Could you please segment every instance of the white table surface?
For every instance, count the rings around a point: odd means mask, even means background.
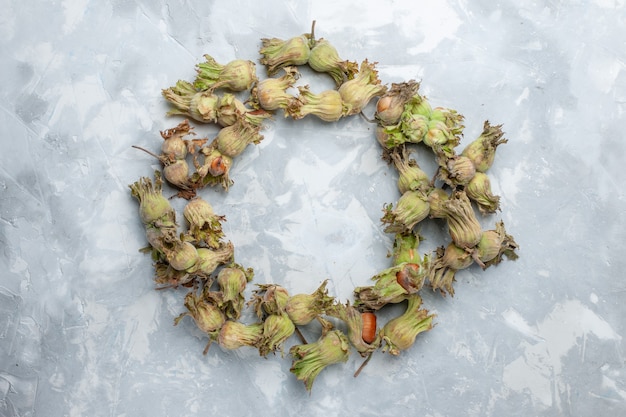
[[[285,416],[605,416],[626,414],[625,336],[626,320],[624,165],[626,161],[626,8],[624,1],[540,2],[440,1],[436,2],[224,1],[69,0],[48,2],[6,0],[0,20],[0,127],[0,381],[0,416],[258,416],[278,412]],[[501,196],[501,213],[481,219],[488,226],[501,218],[520,246],[519,258],[483,271],[475,266],[458,273],[453,299],[424,290],[424,305],[437,315],[435,328],[398,357],[377,353],[356,380],[352,375],[362,360],[354,351],[347,363],[326,369],[317,379],[310,395],[289,371],[290,355],[261,358],[254,349],[226,352],[215,345],[203,356],[206,340],[189,319],[174,328],[172,319],[184,310],[181,290],[154,291],[151,260],[137,250],[147,243],[128,184],[152,173],[159,164],[130,145],[159,150],[159,131],[175,126],[181,119],[165,117],[168,107],[159,92],[179,80],[194,78],[194,67],[207,52],[223,63],[236,58],[258,60],[261,37],[287,38],[307,32],[316,19],[316,35],[330,40],[344,59],[377,61],[382,83],[421,80],[421,91],[435,105],[452,107],[466,116],[463,146],[480,133],[484,120],[503,125],[509,142],[498,149],[495,164],[489,172],[495,192]],[[265,139],[235,160],[229,193],[210,188],[200,193],[228,218],[223,230],[236,247],[236,261],[255,269],[255,283],[281,283],[293,293],[312,291],[327,278],[331,295],[350,300],[354,288],[388,265],[392,236],[383,232],[379,221],[383,204],[396,201],[395,172],[382,161],[372,126],[357,116],[328,125],[309,117],[297,122],[278,116],[264,130]],[[429,222],[423,227],[425,252],[445,243],[442,223]],[[215,127],[195,125],[199,135],[214,136]],[[324,85],[323,76],[308,74],[311,85]]]

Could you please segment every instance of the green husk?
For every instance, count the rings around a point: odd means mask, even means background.
[[[420,242],[423,238],[416,232],[412,231],[399,232],[395,234],[392,257],[394,266],[406,263],[420,264],[422,261],[418,249]]]
[[[185,297],[184,304],[188,311],[181,314],[175,319],[174,324],[176,325],[186,316],[190,316],[194,321],[199,329],[210,336],[215,337],[225,321],[225,315],[216,304],[214,298],[206,286],[201,292],[197,293],[194,291],[189,292]]]
[[[285,311],[295,325],[306,325],[314,320],[319,318],[334,301],[333,297],[328,296],[328,292],[326,288],[327,280],[325,280],[312,294],[297,294],[288,298],[285,308]]]
[[[474,177],[469,182],[465,188],[465,190],[469,198],[477,204],[479,211],[483,214],[495,213],[500,207],[499,205],[500,197],[492,193],[491,188],[491,183],[489,177],[484,172],[476,172]]]
[[[258,345],[259,352],[261,356],[265,356],[278,350],[282,351],[283,344],[295,331],[295,326],[294,324],[286,313],[279,314],[269,314],[264,320],[263,331],[263,335]]]
[[[354,62],[341,60],[335,47],[326,40],[322,38],[318,40],[311,40],[313,45],[308,60],[308,65],[314,70],[318,72],[328,73],[333,79],[338,87],[347,80],[353,79],[358,70],[358,65]]]
[[[469,158],[462,156],[455,156],[457,155],[447,158],[447,159],[439,171],[439,178],[445,182],[453,188],[456,188],[460,186],[466,186],[476,176],[476,171],[473,163]]]
[[[427,193],[417,190],[409,190],[402,194],[394,208],[392,204],[385,205],[384,210],[384,215],[381,219],[381,223],[388,224],[385,228],[385,232],[392,233],[411,231],[415,225],[427,217],[430,211],[430,206]]]
[[[196,171],[190,177],[190,182],[193,188],[201,188],[208,186],[220,185],[227,191],[233,182],[229,176],[230,169],[233,163],[233,158],[223,154],[216,148],[216,143],[214,140],[211,145],[202,147],[199,152],[203,159],[201,164],[194,154],[194,163]]]
[[[215,249],[205,248],[197,248],[197,263],[191,267],[186,269],[189,272],[204,277],[208,277],[221,265],[227,264],[233,261],[234,253],[234,248],[231,242],[227,242]]]
[[[180,271],[187,271],[194,270],[196,266],[201,260],[199,251],[192,243],[181,241],[176,241],[171,248],[164,250],[165,255],[168,262],[173,269]]]
[[[237,264],[233,264],[221,269],[217,276],[217,283],[220,289],[218,303],[219,307],[224,313],[228,319],[236,320],[240,318],[245,302],[244,292],[248,283],[252,280],[254,273],[251,268],[246,269]]]
[[[355,306],[359,307],[363,306],[368,309],[376,311],[388,304],[399,303],[406,299],[409,294],[417,292],[422,288],[429,269],[428,265],[430,261],[428,256],[425,256],[422,264],[414,263],[404,263],[386,269],[371,278],[376,283],[372,286],[357,287],[354,289],[355,299]]]
[[[256,66],[254,62],[247,60],[238,59],[231,61],[224,65],[218,63],[211,55],[204,54],[205,62],[197,64],[196,69],[198,73],[194,82],[194,87],[199,90],[213,90],[219,88],[226,88],[235,91],[242,91],[250,89],[253,83],[257,80],[256,71]]]
[[[257,288],[254,292],[252,298],[248,303],[248,304],[253,306],[254,310],[259,318],[262,318],[267,315],[272,314],[281,314],[285,312],[290,298],[288,291],[282,286],[274,284],[257,284]]]
[[[432,322],[435,316],[430,314],[427,310],[420,308],[422,301],[420,296],[413,294],[408,299],[408,304],[406,310],[402,315],[391,320],[381,329],[382,338],[386,344],[382,350],[396,356],[402,351],[408,349],[413,345],[418,334],[432,329],[433,325]]]
[[[457,271],[469,267],[474,261],[474,257],[472,252],[459,247],[452,242],[444,248],[442,247],[437,249],[435,258],[431,265],[428,278],[430,286],[433,290],[439,290],[444,295],[447,293],[454,297],[454,291],[453,284]]]
[[[376,63],[370,63],[367,59],[362,62],[358,73],[354,78],[343,83],[338,90],[340,94],[346,110],[344,115],[348,116],[360,113],[364,107],[368,104],[371,99],[382,95],[387,91],[387,87],[383,85],[378,77],[378,73],[375,68]]]
[[[290,371],[300,380],[304,382],[306,389],[310,392],[316,378],[325,367],[335,364],[346,362],[349,357],[350,345],[346,335],[337,330],[332,330],[321,336],[316,342],[312,343],[293,346],[290,350],[290,354],[294,359]]]
[[[189,241],[197,246],[201,246],[205,245],[211,248],[215,249],[219,248],[221,244],[221,240],[224,236],[222,229],[222,222],[226,220],[224,216],[215,214],[211,205],[200,197],[196,197],[188,202],[184,208],[183,212],[184,216],[188,223],[188,230],[185,235],[185,240]]]
[[[455,191],[450,198],[442,203],[443,209],[448,226],[449,233],[454,243],[461,248],[466,249],[474,248],[479,241],[482,234],[482,230],[472,207],[469,199],[464,191]]]
[[[226,320],[221,329],[217,337],[217,341],[222,348],[230,350],[234,350],[245,346],[256,347],[263,335],[263,322],[255,323],[247,325],[237,321],[231,320]]]
[[[259,128],[264,121],[272,117],[272,114],[262,109],[250,109],[241,101],[232,94],[226,93],[219,98],[218,106],[216,112],[216,121],[220,126],[225,127],[236,124],[240,120],[246,123]]]
[[[446,210],[444,204],[448,199],[449,201],[450,195],[446,191],[440,188],[433,188],[428,195],[428,199],[430,208],[429,214],[430,218],[439,218],[444,219],[446,216]]]
[[[241,154],[246,149],[248,145],[260,143],[263,137],[260,133],[260,126],[255,126],[244,120],[240,119],[232,125],[224,127],[219,131],[214,141],[215,148],[222,154],[231,157],[235,157]]]
[[[293,66],[302,65],[307,63],[311,52],[310,47],[310,34],[305,34],[286,40],[275,38],[263,38],[260,53],[262,57],[259,62],[267,67],[267,72],[269,76],[273,75],[280,69],[287,66]]]
[[[175,212],[168,199],[163,196],[162,191],[162,187],[163,183],[160,171],[155,171],[154,175],[155,179],[154,184],[148,177],[143,177],[138,181],[129,186],[132,196],[136,198],[139,202],[139,212],[142,223],[146,225],[162,222],[171,223],[175,223]]]
[[[472,160],[478,172],[486,172],[492,165],[495,158],[495,154],[497,147],[501,144],[508,142],[508,140],[503,138],[502,124],[493,126],[488,121],[484,121],[483,131],[479,137],[468,145],[462,152],[462,155],[467,157]]]
[[[204,123],[213,123],[217,121],[217,109],[219,98],[211,92],[203,91],[197,91],[193,85],[187,81],[179,80],[175,86],[162,90],[162,96],[174,107],[167,114],[168,116],[177,115],[183,115],[191,118],[196,121]]]
[[[182,139],[187,135],[193,134],[193,127],[189,126],[189,121],[186,119],[175,127],[161,132],[160,133],[164,141],[161,146],[162,157],[163,156],[170,160],[178,160],[185,159],[187,155],[190,151],[193,152],[195,143],[202,142],[202,140],[198,141],[191,141]]]
[[[390,156],[398,172],[398,188],[401,194],[403,194],[408,191],[417,191],[428,192],[432,187],[431,180],[427,174],[422,170],[414,159],[410,159],[410,152],[405,149],[407,148],[402,148],[402,151],[396,151],[390,152]]]
[[[345,113],[347,109],[342,100],[341,94],[335,90],[327,90],[317,94],[312,93],[308,86],[297,87],[300,93],[296,100],[292,101],[286,110],[291,117],[297,120],[303,118],[308,115],[314,115],[326,122],[334,122],[340,119]]]
[[[383,95],[378,99],[375,119],[383,126],[387,126],[394,125],[400,122],[402,116],[405,111],[407,104],[412,98],[418,94],[420,84],[413,80],[401,83],[392,83],[391,88]]]
[[[515,252],[519,247],[512,236],[506,233],[505,227],[503,221],[496,222],[496,229],[484,231],[476,248],[475,259],[481,266],[484,269],[490,266],[500,264],[503,255],[512,260],[516,260],[518,256]]]
[[[286,91],[294,86],[300,75],[296,67],[288,66],[283,68],[285,74],[278,78],[269,78],[258,81],[252,89],[251,93],[250,104],[254,107],[264,109],[268,111],[274,111],[280,109],[286,109],[291,106],[296,99],[296,97]]]
[[[365,342],[363,339],[363,322],[361,312],[356,308],[348,303],[344,304],[336,303],[328,308],[327,315],[343,321],[346,325],[348,330],[348,338],[351,344],[359,353],[364,358],[380,347],[381,341],[380,335],[377,333],[376,338],[370,343]]]

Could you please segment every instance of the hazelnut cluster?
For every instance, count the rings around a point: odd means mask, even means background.
[[[139,211],[154,264],[156,288],[187,288],[183,303],[186,310],[175,320],[175,325],[188,315],[208,338],[204,354],[213,342],[228,350],[246,346],[258,349],[260,356],[283,352],[286,341],[295,335],[300,340],[287,351],[292,359],[291,372],[311,390],[314,380],[326,366],[347,361],[352,348],[367,361],[376,350],[396,355],[412,346],[419,334],[432,329],[434,316],[422,307],[421,291],[427,289],[454,296],[455,273],[475,263],[484,269],[499,263],[505,257],[516,259],[518,246],[500,220],[492,230],[482,230],[478,217],[499,211],[499,197],[494,195],[486,171],[492,166],[497,146],[506,142],[501,127],[485,122],[483,133],[459,153],[457,149],[463,132],[463,116],[451,109],[432,106],[419,91],[420,84],[413,80],[386,86],[379,80],[376,63],[365,60],[360,64],[342,59],[328,40],[314,38],[314,23],[310,33],[287,39],[262,39],[260,63],[266,67],[268,78],[258,79],[255,62],[238,59],[222,65],[209,55],[196,68],[196,79],[191,82],[181,80],[161,93],[172,108],[167,114],[187,117],[174,128],[163,131],[160,155],[139,147],[159,160],[164,170],[154,172],[154,180],[144,177],[128,187],[139,203]],[[255,273],[235,261],[234,247],[221,230],[225,217],[214,213],[212,206],[197,194],[202,187],[221,185],[226,191],[234,183],[230,176],[235,158],[263,139],[262,126],[279,111],[296,120],[312,115],[327,123],[360,113],[376,97],[376,138],[382,148],[382,158],[398,170],[399,200],[383,207],[382,225],[394,238],[390,266],[372,276],[370,285],[354,288],[354,301],[342,302],[328,294],[325,280],[314,293],[293,295],[278,284],[257,285],[246,302],[247,288]],[[429,254],[419,255],[419,224],[428,218],[443,222],[449,233],[450,242]],[[337,88],[315,94],[308,85],[296,87],[302,64],[330,76]],[[183,210],[186,229],[180,233],[175,211],[162,192],[163,177],[187,202]],[[196,139],[188,119],[222,127],[213,139]],[[379,327],[376,314],[387,305],[404,303],[404,312]],[[412,156],[425,153],[434,157],[438,169],[432,179]],[[307,342],[298,328],[314,324],[321,331],[317,341]],[[254,322],[246,322],[241,316],[246,306],[254,312]],[[243,102],[234,93],[250,92]]]

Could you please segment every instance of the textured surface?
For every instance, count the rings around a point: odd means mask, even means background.
[[[563,2],[436,2],[382,1],[367,7],[358,2],[73,0],[46,2],[6,0],[0,20],[0,122],[2,126],[0,172],[0,416],[118,416],[267,415],[268,408],[285,410],[283,415],[441,416],[566,415],[622,415],[626,412],[624,239],[626,206],[622,181],[626,147],[622,131],[626,121],[626,8],[623,1]],[[159,131],[179,123],[166,117],[160,89],[194,76],[193,67],[208,52],[222,62],[237,58],[257,60],[260,37],[286,38],[308,31],[312,20],[317,19],[317,36],[329,39],[345,59],[378,61],[381,79],[386,83],[417,79],[433,104],[453,107],[466,116],[465,144],[480,133],[484,119],[503,124],[509,143],[500,148],[490,177],[503,206],[500,214],[482,219],[487,226],[501,218],[520,245],[520,259],[483,271],[475,266],[459,274],[454,298],[425,293],[424,306],[437,313],[437,326],[397,359],[378,353],[356,380],[352,374],[362,361],[354,353],[348,363],[324,370],[309,395],[289,371],[290,357],[261,359],[253,349],[227,353],[215,346],[203,357],[204,339],[189,320],[172,327],[172,319],[182,311],[182,292],[153,290],[151,259],[138,252],[146,239],[127,185],[157,168],[156,162],[130,145],[158,149]],[[329,125],[307,118],[296,123],[279,117],[266,128],[264,142],[241,155],[232,171],[235,184],[227,194],[215,189],[202,193],[226,219],[225,234],[235,244],[237,261],[255,269],[255,282],[280,282],[293,292],[310,292],[328,277],[331,295],[348,300],[354,287],[387,266],[391,237],[380,230],[382,204],[396,201],[395,174],[381,159],[371,126],[358,116]],[[445,243],[441,223],[424,227],[424,251]],[[322,76],[308,74],[311,85],[330,86]],[[200,135],[214,135],[213,127],[197,127]]]

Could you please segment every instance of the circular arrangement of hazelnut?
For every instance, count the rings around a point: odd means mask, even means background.
[[[500,220],[492,230],[482,230],[475,211],[483,215],[499,211],[499,197],[492,194],[489,178],[486,173],[493,163],[497,146],[506,142],[501,127],[485,122],[483,132],[459,153],[456,149],[463,131],[463,116],[450,109],[432,106],[419,92],[419,83],[413,80],[386,86],[380,82],[374,63],[365,60],[360,64],[340,59],[336,50],[326,39],[314,39],[314,23],[311,32],[287,40],[262,38],[260,63],[266,67],[268,78],[258,79],[253,61],[235,60],[223,65],[210,56],[196,66],[197,76],[193,82],[181,81],[161,92],[172,108],[167,115],[180,115],[201,123],[214,123],[222,128],[213,140],[195,138],[188,119],[163,132],[159,155],[138,147],[158,158],[164,170],[154,172],[154,179],[143,177],[128,187],[139,202],[139,211],[154,264],[157,288],[185,288],[189,291],[184,298],[185,312],[175,319],[175,324],[189,315],[209,340],[204,353],[214,341],[226,350],[247,346],[257,348],[262,357],[280,350],[293,334],[301,341],[288,350],[293,361],[290,370],[310,390],[316,377],[326,366],[346,361],[353,348],[367,361],[376,350],[396,355],[412,346],[418,334],[432,329],[434,315],[423,308],[419,291],[426,289],[452,295],[456,272],[475,263],[484,268],[498,264],[504,256],[515,260],[517,245]],[[328,294],[325,280],[314,293],[291,295],[282,285],[257,285],[247,302],[243,293],[253,277],[253,270],[235,262],[233,243],[226,241],[222,229],[223,216],[215,214],[211,205],[196,194],[206,186],[222,186],[226,191],[233,182],[230,177],[233,160],[250,145],[262,141],[261,128],[278,111],[296,120],[311,115],[329,123],[360,112],[374,97],[378,99],[375,112],[376,138],[382,148],[382,158],[398,170],[399,201],[383,206],[383,231],[395,235],[390,267],[371,277],[371,285],[354,288],[354,302],[341,303]],[[418,248],[421,237],[415,225],[428,218],[445,222],[451,241],[430,254],[419,255]],[[316,94],[307,86],[297,86],[298,95],[293,94],[302,64],[332,77],[337,88]],[[188,200],[183,210],[187,230],[180,234],[175,211],[162,192],[163,178],[179,191],[177,195]],[[404,313],[379,327],[376,313],[388,304],[405,303]],[[434,156],[438,169],[431,179],[410,156],[419,152]],[[318,340],[308,344],[298,329],[315,321],[322,332]],[[248,324],[241,319],[245,306],[252,308],[258,319]],[[244,103],[234,93],[251,93]]]

